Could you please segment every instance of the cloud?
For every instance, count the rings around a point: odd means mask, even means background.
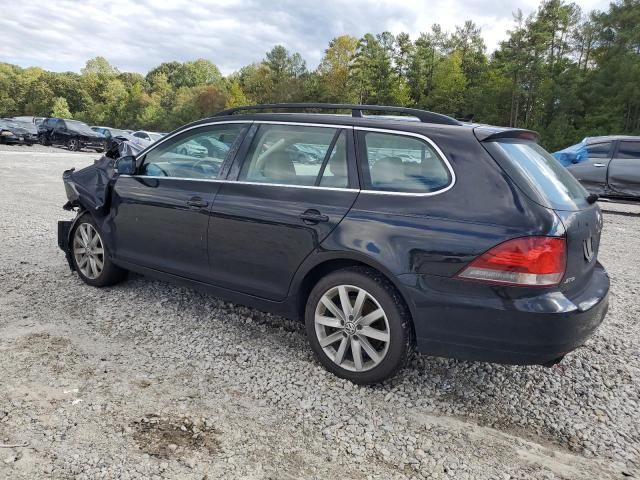
[[[176,60],[181,61],[206,58],[217,64],[223,73],[228,74],[251,62],[260,61],[268,50],[277,44],[301,53],[311,68],[316,66],[331,39],[345,33],[359,37],[368,32],[377,33],[388,30],[394,33],[406,31],[415,39],[421,31],[428,31],[433,23],[439,23],[449,32],[469,18],[480,26],[489,50],[495,49],[513,23],[511,14],[520,8],[526,15],[538,7],[536,0],[468,0],[464,2],[452,2],[448,0],[325,0],[321,2],[297,0],[233,0],[223,1],[201,0],[81,1],[61,0],[54,2],[32,0],[28,2],[5,3],[0,21],[0,61],[26,66],[38,66],[57,71],[78,71],[88,59],[100,55],[105,57],[122,71],[146,72],[161,62]],[[584,10],[605,9],[609,3],[605,0],[585,0],[580,3]]]

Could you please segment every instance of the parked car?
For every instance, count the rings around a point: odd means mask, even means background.
[[[93,131],[89,126],[82,122],[75,120],[56,118],[47,118],[38,128],[38,134],[39,140],[42,145],[59,145],[66,146],[69,150],[78,151],[84,148],[92,149],[101,152],[105,150],[105,137],[101,134]]]
[[[618,197],[633,197],[640,198],[640,136],[601,136],[597,137],[588,137],[578,144],[569,147],[553,154],[578,180],[589,192],[603,196]]]
[[[24,144],[30,146],[38,142],[37,129],[34,124],[17,121],[10,119],[0,119],[0,143]]]
[[[127,140],[131,140],[134,138],[131,134],[124,130],[110,127],[98,126],[91,126],[90,128],[94,131],[104,136],[105,138],[105,149],[109,149],[112,147],[113,143],[115,137],[119,137]]]
[[[132,135],[139,138],[152,142],[154,142],[160,139],[165,135],[161,133],[147,131],[137,130],[139,131],[135,131]]]
[[[415,347],[422,353],[513,364],[553,364],[582,344],[602,322],[608,307],[609,277],[597,258],[603,221],[599,207],[574,178],[537,143],[537,134],[531,131],[466,124],[440,114],[396,107],[351,105],[293,104],[277,105],[277,109],[351,109],[352,115],[289,113],[269,113],[270,106],[238,107],[180,128],[133,156],[106,158],[92,166],[63,174],[69,209],[78,210],[74,221],[59,221],[58,240],[72,269],[88,285],[103,287],[124,280],[127,270],[199,288],[232,301],[305,321],[308,340],[319,362],[334,374],[358,383],[380,382],[405,365]],[[176,153],[186,142],[224,138],[229,148],[224,156],[189,157]],[[293,145],[311,145],[322,153],[322,163],[296,163],[289,154]],[[363,110],[410,115],[410,121],[362,116]],[[373,162],[370,152],[395,152]]]

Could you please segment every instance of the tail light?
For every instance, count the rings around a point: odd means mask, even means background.
[[[527,286],[553,286],[558,284],[564,276],[566,264],[566,243],[564,238],[539,236],[517,238],[504,242],[486,252],[472,262],[459,273],[458,277],[467,279],[493,283]]]

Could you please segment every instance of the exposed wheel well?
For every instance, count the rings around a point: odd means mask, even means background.
[[[393,286],[411,314],[411,310],[401,291],[396,287],[394,283],[389,277],[379,270],[365,263],[356,260],[342,259],[335,259],[326,261],[315,266],[307,273],[301,282],[298,290],[297,313],[299,318],[303,319],[307,301],[310,293],[313,288],[321,278],[334,271],[351,267],[363,267],[375,271],[389,282]]]

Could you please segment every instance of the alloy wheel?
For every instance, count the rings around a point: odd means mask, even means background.
[[[361,372],[370,370],[380,364],[384,359],[389,348],[390,336],[389,322],[385,313],[379,303],[370,293],[363,289],[352,285],[338,285],[325,292],[316,306],[314,322],[316,335],[319,343],[325,354],[337,365],[347,370]]]
[[[70,139],[68,142],[68,149],[72,151],[76,151],[79,150],[78,145],[78,141],[75,139]]]
[[[95,279],[100,276],[104,267],[104,247],[100,236],[94,227],[88,223],[81,223],[76,230],[73,241],[73,252],[76,264],[78,268],[84,276],[90,279]]]

